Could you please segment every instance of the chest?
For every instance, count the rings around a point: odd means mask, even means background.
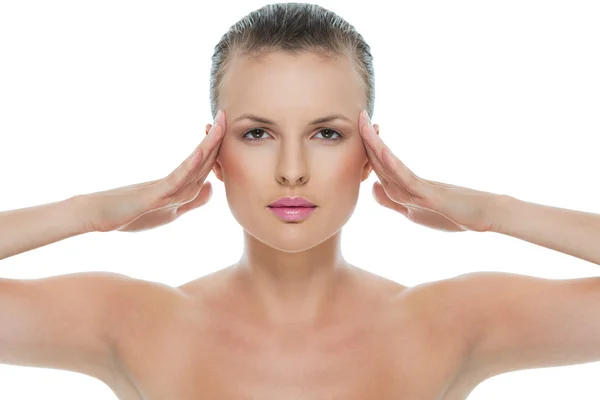
[[[384,313],[358,318],[348,323],[328,326],[316,331],[290,325],[274,333],[231,318],[197,319],[183,313],[160,323],[147,324],[134,330],[121,344],[119,380],[113,389],[120,400],[206,399],[265,400],[332,399],[356,400],[369,398],[378,399],[410,399],[453,400],[464,399],[473,387],[462,381],[459,374],[465,358],[465,351],[459,338],[453,337],[453,331],[408,314],[402,318],[391,318]]]

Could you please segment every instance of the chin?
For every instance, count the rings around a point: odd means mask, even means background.
[[[264,221],[261,221],[262,226],[258,230],[250,229],[244,229],[246,233],[251,236],[256,240],[269,247],[285,253],[297,253],[309,250],[319,245],[328,239],[332,235],[319,237],[313,228],[310,232],[304,229],[301,223],[286,223],[278,229],[265,226]]]

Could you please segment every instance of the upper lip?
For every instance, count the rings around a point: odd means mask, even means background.
[[[283,197],[270,204],[269,207],[316,207],[316,205],[306,199],[302,197]]]

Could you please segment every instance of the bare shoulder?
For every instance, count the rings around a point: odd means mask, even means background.
[[[471,314],[475,308],[472,303],[477,300],[469,293],[473,293],[472,287],[473,281],[466,278],[469,274],[464,274],[443,279],[425,282],[405,289],[398,297],[398,307],[409,308],[414,315],[427,327],[427,332],[435,336],[435,341],[443,341],[446,345],[455,349],[455,354],[461,358],[460,362],[461,368],[466,368],[471,357],[478,331],[473,324],[474,319]]]
[[[453,388],[461,392],[469,392],[480,383],[498,372],[482,369],[482,363],[477,360],[477,350],[482,340],[482,332],[486,320],[494,317],[493,307],[482,306],[487,303],[486,298],[498,295],[495,291],[502,284],[503,274],[484,272],[471,272],[444,279],[425,283],[412,288],[413,293],[420,310],[427,315],[429,320],[434,321],[435,331],[442,332],[442,336],[455,338],[452,346],[458,346],[461,360],[455,383]]]
[[[137,340],[140,335],[146,335],[150,332],[160,333],[168,324],[168,318],[176,316],[177,310],[181,310],[186,298],[181,290],[163,283],[136,278],[120,274],[120,279],[114,288],[114,295],[110,305],[114,316],[111,331],[111,340],[116,352],[119,353],[133,341]]]
[[[465,278],[470,274],[463,274],[447,278],[426,282],[420,284],[410,288],[406,292],[406,296],[410,297],[411,305],[433,322],[443,329],[448,333],[452,330],[456,337],[460,337],[466,346],[470,346],[475,334],[473,327],[466,323],[468,320],[470,307],[469,303],[473,301],[473,297],[469,295],[470,292],[469,287],[473,283],[468,279]]]

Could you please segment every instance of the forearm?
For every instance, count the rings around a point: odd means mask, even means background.
[[[0,260],[77,235],[88,232],[86,219],[87,211],[87,204],[80,195],[61,201],[22,209],[0,212]]]
[[[590,213],[554,207],[523,201],[507,195],[502,201],[498,202],[495,208],[492,212],[494,216],[495,226],[492,231],[514,237],[582,259],[600,265],[600,214]]]

